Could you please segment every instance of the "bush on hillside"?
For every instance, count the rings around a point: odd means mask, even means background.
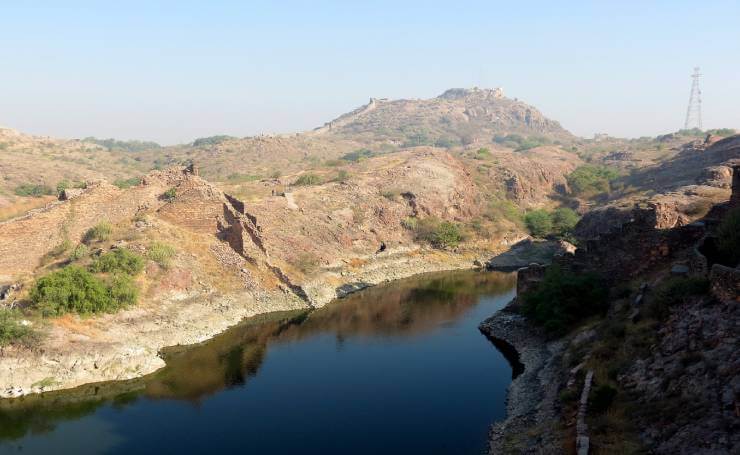
[[[318,175],[311,173],[307,173],[300,175],[293,184],[295,186],[302,186],[317,185],[321,183],[321,179]]]
[[[608,193],[611,189],[610,183],[620,175],[615,170],[602,166],[585,165],[577,168],[567,176],[567,180],[573,193],[577,195],[588,196],[592,196],[603,193]]]
[[[515,149],[515,151],[524,151],[544,145],[550,144],[551,140],[543,136],[536,136],[524,137],[518,134],[499,135],[495,135],[493,139],[495,143],[511,148]]]
[[[404,225],[415,231],[415,239],[429,243],[436,248],[449,248],[457,246],[463,237],[458,225],[448,221],[441,221],[436,218],[431,217],[422,219],[410,218],[404,219]]]
[[[177,195],[177,191],[175,187],[171,188],[170,188],[163,193],[161,197],[162,199],[167,201],[170,202],[174,201]]]
[[[348,153],[342,156],[341,159],[347,161],[353,162],[357,162],[373,157],[377,155],[377,153],[371,150],[362,148],[364,149],[359,149]]]
[[[54,190],[50,187],[46,185],[42,184],[21,184],[14,189],[14,193],[19,196],[32,197],[40,197],[54,194]]]
[[[350,179],[350,175],[346,170],[342,169],[337,172],[337,173],[334,179],[332,179],[336,182],[346,182]]]
[[[111,237],[112,231],[112,225],[108,221],[103,221],[88,230],[83,237],[83,243],[89,243],[95,241],[103,241],[107,240]]]
[[[133,305],[138,301],[139,291],[133,279],[130,275],[120,274],[116,274],[112,277],[108,292],[111,300],[115,305],[115,309]]]
[[[79,260],[88,255],[89,252],[89,248],[84,244],[80,244],[75,247],[70,256],[71,261],[75,261]]]
[[[61,256],[65,253],[72,247],[72,243],[68,239],[64,239],[64,240],[50,250],[47,254],[48,257],[53,258],[57,258]]]
[[[676,277],[667,280],[658,285],[651,295],[645,308],[645,314],[649,317],[659,320],[665,319],[670,314],[670,308],[683,302],[692,297],[703,295],[708,293],[709,289],[709,283],[707,279],[691,277],[691,278]]]
[[[552,214],[553,232],[561,237],[570,234],[574,229],[580,218],[578,214],[573,210],[566,207],[555,209]]]
[[[544,237],[550,234],[553,229],[553,222],[551,214],[543,209],[537,209],[526,213],[524,220],[527,227],[531,234],[536,237]]]
[[[86,137],[83,141],[97,144],[110,150],[121,150],[131,152],[138,152],[148,150],[161,148],[161,145],[155,142],[149,141],[140,141],[136,140],[126,141],[122,141],[110,138],[108,139],[100,139],[93,137]]]
[[[171,246],[165,243],[159,242],[153,242],[147,251],[147,257],[152,260],[156,262],[165,269],[169,267],[171,259],[175,254],[175,249]]]
[[[20,322],[21,316],[17,310],[4,309],[0,309],[0,347],[26,341],[31,337],[33,333],[31,328],[25,325]]]
[[[141,183],[141,179],[136,177],[132,178],[126,179],[117,179],[114,181],[114,185],[121,189],[124,189],[139,185]]]
[[[89,272],[77,266],[68,266],[38,279],[30,292],[30,297],[35,306],[41,311],[44,316],[56,316],[71,312],[85,314],[111,311],[116,308],[116,302],[113,302],[104,283]]]
[[[718,237],[717,242],[718,251],[721,256],[721,261],[725,266],[736,267],[740,262],[740,207],[732,210],[727,213],[717,229],[717,233]]]
[[[536,324],[541,325],[551,334],[559,335],[563,334],[577,322],[588,316],[604,313],[608,307],[608,290],[600,278],[594,274],[577,274],[566,271],[554,263],[547,268],[543,279],[536,288],[522,295],[522,313]]]
[[[235,139],[234,137],[226,135],[217,135],[213,136],[196,139],[193,143],[194,148],[195,147],[210,146],[217,145],[228,140]]]
[[[711,129],[706,132],[709,134],[724,137],[732,136],[733,135],[737,134],[737,130],[730,128],[720,128],[716,129]]]
[[[434,144],[435,147],[446,148],[451,148],[460,145],[461,141],[459,139],[451,137],[439,137]]]
[[[143,270],[144,266],[144,261],[141,256],[125,248],[117,248],[98,257],[90,264],[90,271],[96,273],[121,273],[131,275],[137,274]]]
[[[513,222],[518,225],[521,225],[523,220],[521,209],[513,202],[507,199],[497,199],[491,201],[489,204],[488,209],[484,215],[487,218],[492,221],[500,219],[506,219]]]

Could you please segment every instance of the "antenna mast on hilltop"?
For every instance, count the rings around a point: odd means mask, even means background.
[[[692,84],[688,107],[684,127],[686,129],[691,129],[698,128],[700,131],[702,128],[701,105],[701,91],[699,87],[700,69],[699,67],[695,67],[692,76]]]

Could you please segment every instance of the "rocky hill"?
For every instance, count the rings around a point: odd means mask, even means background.
[[[628,191],[614,193],[613,199],[590,211],[584,217],[577,228],[577,234],[584,238],[592,238],[619,228],[624,223],[632,218],[632,212],[635,206],[647,206],[654,207],[657,213],[657,228],[664,229],[685,225],[706,215],[712,205],[727,199],[730,196],[733,166],[740,164],[740,135],[723,138],[709,138],[705,141],[693,141],[682,145],[675,154],[655,164],[635,169],[620,179],[621,183]]]
[[[560,139],[572,139],[571,135],[556,122],[547,118],[535,108],[521,101],[506,98],[501,89],[457,89],[449,89],[435,99],[393,100],[372,98],[368,104],[338,118],[315,130],[313,134],[329,134],[368,141],[386,141],[399,146],[428,145],[469,144],[475,142],[489,143],[496,134],[519,133],[525,135],[537,135]]]

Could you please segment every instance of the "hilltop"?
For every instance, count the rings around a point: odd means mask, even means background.
[[[433,99],[393,100],[371,98],[369,103],[314,130],[312,134],[328,134],[370,142],[384,142],[403,147],[422,145],[445,147],[456,145],[467,145],[477,142],[487,143],[492,141],[494,136],[515,133],[545,137],[552,139],[573,139],[572,135],[557,122],[547,118],[535,108],[519,100],[506,98],[502,89],[467,89],[457,88],[448,90]]]

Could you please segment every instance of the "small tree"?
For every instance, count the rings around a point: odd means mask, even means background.
[[[551,233],[553,229],[553,222],[550,213],[543,209],[537,209],[529,212],[525,215],[525,223],[531,234],[536,237],[543,237]]]
[[[446,248],[449,247],[456,247],[462,239],[459,227],[454,223],[446,221],[442,221],[437,227],[434,233],[432,242],[434,246]]]
[[[580,218],[574,210],[565,207],[563,208],[559,208],[554,211],[552,215],[552,219],[554,232],[561,236],[567,235],[573,231]]]

